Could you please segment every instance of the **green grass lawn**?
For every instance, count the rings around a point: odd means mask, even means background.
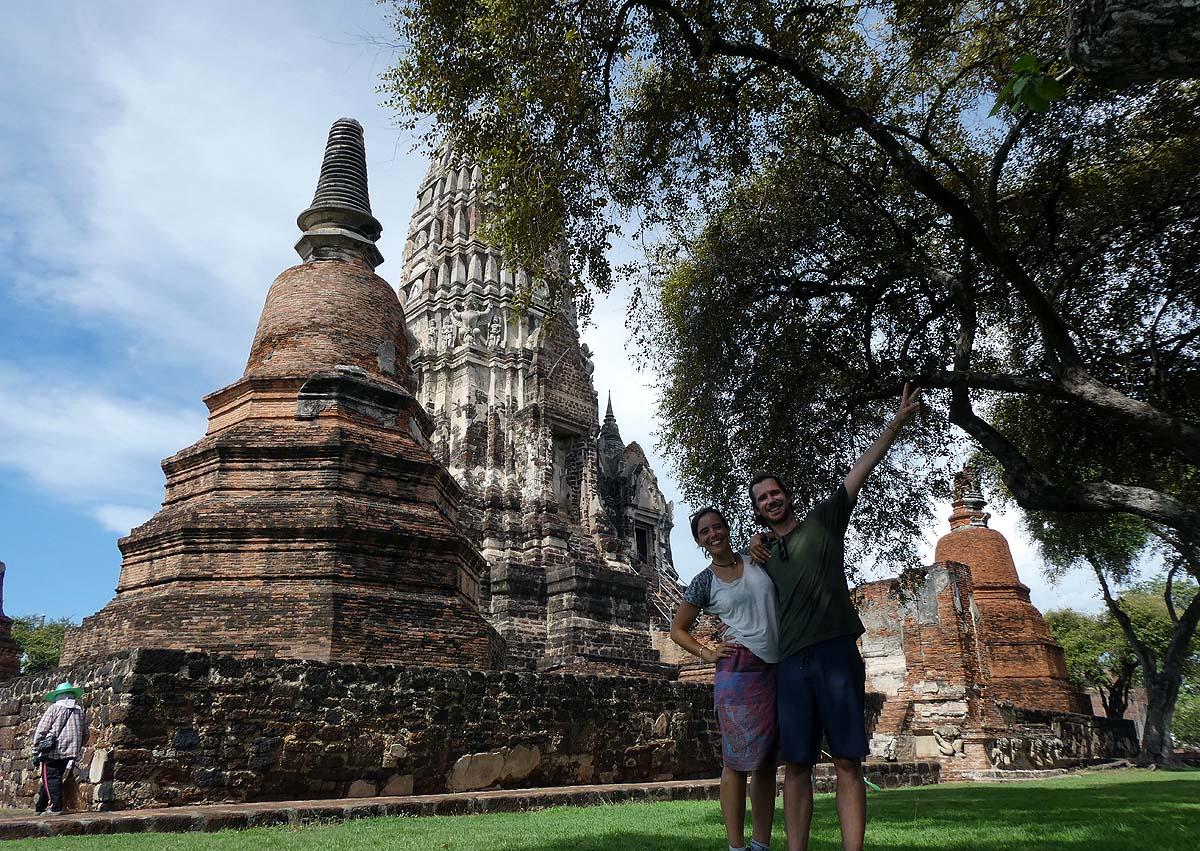
[[[1142,771],[1128,770],[1074,775],[1055,780],[1002,784],[956,784],[870,793],[867,847],[871,849],[972,849],[976,851],[1035,851],[1200,848],[1200,771]],[[531,813],[452,817],[371,819],[297,829],[275,828],[213,834],[149,834],[25,840],[3,844],[5,849],[69,849],[73,851],[140,849],[159,851],[259,849],[387,849],[397,851],[646,851],[687,851],[726,848],[717,802],[672,802],[657,804],[628,804],[588,808],[557,808]],[[811,849],[822,851],[840,849],[832,795],[818,796]],[[773,848],[784,849],[781,808],[777,813]]]

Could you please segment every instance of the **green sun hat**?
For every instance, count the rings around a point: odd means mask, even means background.
[[[49,702],[53,702],[66,695],[72,695],[77,699],[81,699],[83,692],[82,688],[74,685],[68,681],[63,681],[57,685],[54,689],[48,692],[44,696],[44,701]]]

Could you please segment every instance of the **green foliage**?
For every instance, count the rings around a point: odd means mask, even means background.
[[[1168,613],[1164,596],[1165,582],[1159,578],[1136,584],[1121,594],[1118,600],[1122,608],[1129,616],[1136,634],[1157,659],[1162,659],[1177,630],[1176,625]],[[1184,689],[1200,687],[1200,646],[1193,637],[1181,663],[1180,670]],[[1175,580],[1172,587],[1172,602],[1177,613],[1181,612],[1197,594],[1197,584],[1185,578]]]
[[[1046,613],[1045,618],[1055,640],[1064,649],[1069,677],[1076,688],[1099,688],[1107,714],[1119,716],[1124,713],[1130,687],[1144,684],[1143,674],[1135,648],[1130,643],[1125,632],[1109,610],[1095,615],[1070,610],[1054,610]],[[1177,630],[1176,623],[1169,613],[1165,596],[1166,582],[1160,578],[1137,583],[1120,594],[1116,602],[1129,618],[1135,634],[1155,660],[1163,660]],[[1183,732],[1171,728],[1176,738],[1190,736],[1190,704],[1179,713],[1189,695],[1200,694],[1200,648],[1193,646],[1180,665],[1182,688],[1175,720],[1183,719]],[[1172,582],[1172,604],[1177,614],[1185,608],[1197,594],[1198,585],[1186,578]]]
[[[1093,851],[1124,851],[1131,848],[1179,851],[1194,849],[1196,801],[1200,798],[1200,771],[1125,771],[1092,772],[1042,781],[1003,784],[955,783],[867,794],[867,846],[903,851],[1061,851],[1066,848]],[[557,807],[538,811],[445,817],[363,819],[333,824],[199,833],[157,833],[56,837],[8,841],[14,851],[258,851],[357,851],[364,848],[386,848],[390,851],[475,851],[486,848],[503,851],[684,851],[721,846],[724,834],[718,801],[675,801],[659,803],[629,803],[583,808]],[[833,794],[816,794],[810,848],[824,851],[841,847]],[[785,845],[782,808],[777,800],[772,847]]]
[[[988,117],[994,117],[1006,107],[1014,111],[1023,106],[1035,112],[1040,113],[1047,111],[1052,102],[1062,99],[1067,93],[1058,78],[1045,71],[1041,63],[1031,54],[1025,54],[1012,64],[1014,75],[1001,90]]]
[[[1064,650],[1068,672],[1072,684],[1081,690],[1091,688],[1127,690],[1137,670],[1137,660],[1127,642],[1121,629],[1107,613],[1093,615],[1066,609],[1049,611],[1044,616],[1055,640]]]
[[[12,637],[22,650],[22,673],[34,673],[52,670],[58,666],[62,650],[65,631],[68,627],[76,625],[70,618],[63,618],[47,620],[43,615],[26,615],[13,618]]]
[[[1200,691],[1192,691],[1181,694],[1176,705],[1172,726],[1172,733],[1177,743],[1193,747],[1200,748]]]

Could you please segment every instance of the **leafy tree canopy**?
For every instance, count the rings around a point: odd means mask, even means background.
[[[1200,691],[1193,689],[1180,695],[1176,708],[1172,728],[1172,732],[1177,742],[1195,748],[1200,748]]]
[[[1200,586],[1185,576],[1173,580],[1168,604],[1167,583],[1161,578],[1138,582],[1120,594],[1118,600],[1123,610],[1128,612],[1135,632],[1141,640],[1147,644],[1157,658],[1165,657],[1176,634],[1179,615],[1187,609],[1200,592]],[[1180,672],[1183,679],[1183,689],[1200,689],[1200,644],[1193,638],[1184,649]]]
[[[1112,93],[1081,80],[1060,60],[1068,37],[1060,5],[1031,0],[999,5],[939,0],[852,3],[650,0],[559,2],[396,0],[395,18],[403,53],[383,84],[393,107],[434,144],[449,135],[461,153],[478,161],[499,200],[488,227],[504,250],[535,269],[565,238],[580,280],[605,291],[614,281],[606,254],[618,224],[630,215],[658,245],[637,277],[640,299],[631,312],[645,355],[663,378],[664,448],[678,462],[687,498],[743,507],[742,482],[758,466],[779,468],[813,499],[829,491],[881,425],[904,378],[934,389],[925,422],[890,468],[873,479],[858,525],[884,559],[903,558],[929,518],[928,495],[943,496],[953,438],[965,432],[992,458],[1007,488],[1026,510],[1090,514],[1118,512],[1200,537],[1194,489],[1200,446],[1197,412],[1200,88],[1190,82],[1163,82]],[[1020,107],[987,114],[1027,54],[1048,95],[1065,94],[1044,112]],[[1040,418],[1026,430],[1008,428],[1031,413]]]
[[[1070,680],[1077,689],[1109,688],[1122,679],[1130,684],[1137,669],[1137,661],[1118,626],[1106,614],[1087,614],[1068,609],[1047,611],[1045,618],[1055,640],[1064,650]]]
[[[39,615],[26,615],[13,618],[12,637],[22,650],[22,673],[35,673],[52,670],[58,667],[66,628],[76,625],[70,618],[62,618],[49,620]]]
[[[1132,685],[1141,683],[1136,654],[1110,612],[1089,614],[1067,609],[1047,611],[1045,618],[1057,642],[1065,651],[1070,679],[1080,688],[1110,685],[1116,679],[1128,676]],[[1118,602],[1129,614],[1137,634],[1159,658],[1164,655],[1173,635],[1174,623],[1164,599],[1165,581],[1158,579],[1135,584],[1119,595]],[[1185,664],[1183,673],[1188,687],[1200,687],[1200,648],[1194,648]],[[1185,582],[1173,589],[1173,603],[1177,608],[1186,606],[1196,594],[1197,585]]]
[[[1046,612],[1045,618],[1055,640],[1064,649],[1070,681],[1079,689],[1097,688],[1108,717],[1124,717],[1131,687],[1144,684],[1137,651],[1130,641],[1121,625],[1110,611],[1092,614],[1063,609]],[[1168,606],[1185,608],[1197,594],[1197,585],[1186,581],[1173,585],[1170,605],[1166,597],[1166,583],[1162,578],[1135,584],[1120,594],[1117,603],[1127,615],[1135,635],[1156,659],[1164,658],[1173,639],[1177,621]],[[1192,648],[1181,665],[1182,688],[1176,713],[1177,720],[1183,710],[1184,728],[1173,725],[1172,732],[1179,738],[1187,738],[1189,730],[1185,705],[1190,695],[1200,694],[1200,648]]]

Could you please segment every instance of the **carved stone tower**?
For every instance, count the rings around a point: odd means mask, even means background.
[[[953,509],[950,519],[951,530],[937,542],[934,561],[964,564],[971,568],[975,603],[982,618],[990,662],[990,697],[1008,700],[1017,705],[1062,711],[1075,711],[1077,707],[1067,676],[1063,651],[1054,641],[1042,616],[1030,601],[1029,590],[1019,579],[1008,543],[1001,533],[988,527],[989,514],[983,510],[987,502],[982,494],[978,469],[968,466],[955,475]]]
[[[633,567],[647,580],[653,612],[653,625],[657,639],[659,630],[668,632],[674,612],[682,598],[678,576],[673,566],[670,537],[673,526],[673,504],[666,500],[658,485],[657,478],[644,452],[636,442],[624,444],[613,410],[610,392],[605,416],[597,441],[600,471],[599,481],[602,497],[618,533],[629,545],[629,557]],[[668,650],[678,650],[668,640]]]
[[[635,527],[650,535],[640,548],[624,505],[612,499],[622,491],[606,486],[608,474],[625,475],[622,466],[604,467],[600,454],[612,451],[605,435],[597,452],[598,412],[590,351],[580,344],[573,309],[553,307],[540,287],[524,310],[517,311],[519,295],[530,283],[529,271],[515,267],[479,237],[480,220],[491,202],[480,194],[481,170],[444,149],[438,154],[420,186],[408,236],[402,290],[410,333],[419,346],[412,359],[419,398],[434,421],[433,449],[465,489],[463,523],[489,565],[482,586],[485,613],[506,640],[512,666],[530,669],[662,674],[665,670],[651,641],[650,622],[659,618],[654,598],[660,567],[667,583],[675,581],[667,539],[671,510],[649,475],[643,490],[647,505]],[[645,568],[634,566],[638,552],[657,555]]]
[[[116,597],[67,636],[63,664],[141,646],[342,662],[399,663],[494,668],[503,664],[503,642],[478,612],[479,578],[484,562],[456,523],[461,489],[431,455],[427,439],[433,425],[408,388],[408,351],[403,310],[392,288],[373,271],[382,260],[375,243],[382,229],[370,210],[362,129],[355,120],[341,119],[332,126],[313,204],[299,215],[301,264],[281,272],[269,290],[242,379],[204,398],[210,412],[207,436],[163,462],[167,488],[161,511],[120,541],[123,560]]]

